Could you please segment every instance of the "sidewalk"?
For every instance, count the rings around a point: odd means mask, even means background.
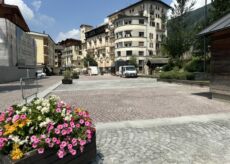
[[[20,85],[20,83],[18,80],[17,82],[13,82],[4,84],[0,84],[0,111],[4,111],[7,107],[14,104],[18,104],[23,102]],[[51,90],[49,88],[61,81],[62,77],[60,76],[53,76],[42,79],[39,79],[38,81],[39,89],[39,93],[41,93],[47,90],[47,92],[51,92]]]

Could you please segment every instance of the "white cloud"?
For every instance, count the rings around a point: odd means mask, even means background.
[[[34,18],[35,19],[31,20],[31,22],[34,26],[42,28],[46,28],[51,26],[54,25],[55,21],[55,20],[54,18],[43,14],[37,13]]]
[[[5,2],[6,4],[17,5],[22,13],[26,20],[32,20],[34,17],[34,12],[27,6],[28,5],[24,3],[23,0],[5,0]]]
[[[38,11],[40,8],[42,4],[42,1],[40,0],[36,0],[32,2],[32,6],[34,7],[35,11]]]
[[[79,39],[80,37],[80,30],[78,29],[72,29],[72,30],[65,32],[61,32],[59,33],[57,38],[56,41],[58,42],[64,40],[68,38]]]
[[[105,18],[104,21],[104,23],[108,23],[109,22],[109,18]]]

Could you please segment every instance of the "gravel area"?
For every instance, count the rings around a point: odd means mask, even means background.
[[[139,79],[122,79],[118,77],[113,77],[106,79],[101,79],[98,77],[87,77],[74,81],[74,85],[60,85],[52,94],[60,96],[64,101],[78,106],[84,108],[90,112],[95,122],[109,122],[129,120],[152,119],[156,118],[173,117],[192,115],[196,115],[216,113],[230,112],[230,104],[228,103],[210,99],[209,88],[184,85],[170,84],[161,82],[157,82],[153,79],[137,78]]]
[[[9,106],[13,104],[15,104],[23,102],[21,90],[20,86],[20,82],[18,81],[16,82],[7,83],[3,84],[0,84],[0,107],[1,105],[0,111],[2,111],[6,109]],[[51,86],[55,84],[63,78],[60,76],[50,76],[52,77],[48,77],[41,79],[38,80],[39,90],[39,92],[43,91]],[[30,89],[33,90],[35,89]]]

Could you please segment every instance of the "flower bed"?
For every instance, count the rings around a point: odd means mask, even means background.
[[[22,160],[31,157],[31,152],[36,150],[36,154],[40,154],[40,157],[32,157],[34,159],[42,157],[52,156],[52,158],[67,159],[67,157],[72,159],[77,158],[86,151],[90,152],[93,159],[96,155],[95,129],[92,124],[92,121],[89,116],[89,113],[78,108],[74,109],[69,105],[60,100],[56,96],[52,96],[48,99],[35,99],[29,104],[21,106],[16,105],[8,108],[7,111],[0,114],[0,154],[6,156],[14,161]]]

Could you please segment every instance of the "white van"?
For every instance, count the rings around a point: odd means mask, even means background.
[[[98,75],[99,74],[99,70],[98,67],[94,66],[90,66],[88,72],[90,76],[94,75]]]
[[[122,77],[137,77],[137,71],[135,67],[136,66],[130,65],[126,65],[128,66],[120,66],[119,69],[119,76]]]

